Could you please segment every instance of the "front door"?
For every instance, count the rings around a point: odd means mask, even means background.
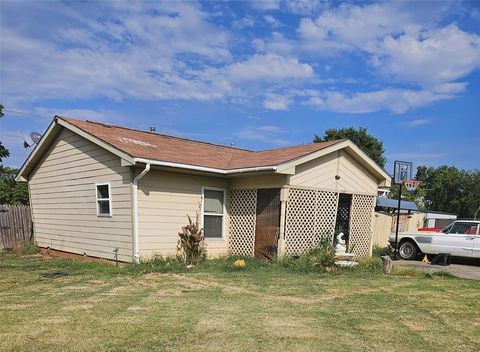
[[[254,253],[256,257],[267,259],[274,259],[277,254],[277,250],[280,221],[280,189],[258,189],[257,194],[256,228],[255,235],[255,242]]]

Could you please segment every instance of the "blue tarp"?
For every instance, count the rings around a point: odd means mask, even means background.
[[[397,199],[393,199],[380,197],[381,198],[377,198],[377,200],[376,205],[380,207],[397,208],[398,204],[398,200]],[[418,209],[415,203],[416,202],[402,201],[401,202],[401,209],[406,210],[417,211]]]

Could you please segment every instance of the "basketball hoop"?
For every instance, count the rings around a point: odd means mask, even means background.
[[[406,181],[402,181],[402,183],[409,192],[414,192],[418,187],[420,183],[420,181],[416,180],[404,180]]]

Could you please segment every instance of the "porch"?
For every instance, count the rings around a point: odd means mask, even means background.
[[[333,241],[334,235],[342,232],[347,236],[348,248],[357,256],[370,256],[372,249],[372,239],[373,219],[375,204],[375,196],[367,194],[355,193],[344,193],[336,191],[296,186],[284,186],[280,188],[254,188],[230,189],[230,220],[228,246],[231,253],[238,255],[269,257],[288,255],[298,255],[318,245],[321,239],[327,237]]]

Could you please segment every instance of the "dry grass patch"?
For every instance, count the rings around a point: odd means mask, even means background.
[[[7,351],[226,351],[319,351],[470,351],[480,350],[479,320],[480,302],[480,282],[442,277],[399,277],[373,273],[327,274],[294,273],[261,267],[255,270],[234,272],[210,269],[181,273],[143,273],[132,270],[55,259],[27,258],[0,255],[0,351]],[[60,271],[67,273],[65,277],[45,278],[39,274]]]

